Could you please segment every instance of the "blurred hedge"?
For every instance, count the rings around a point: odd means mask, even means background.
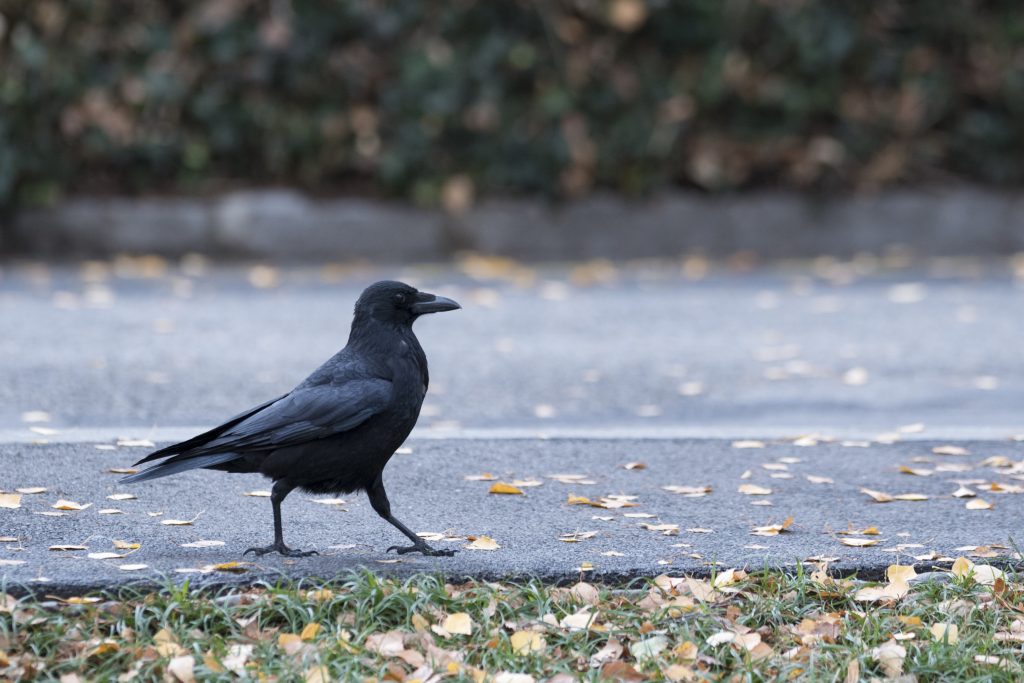
[[[424,0],[405,2],[330,0],[208,0],[201,2],[90,0],[0,0],[0,204],[49,201],[67,192],[207,191],[231,185],[281,183],[325,191],[404,195],[423,203],[445,202],[457,208],[479,191],[579,195],[598,185],[636,195],[671,183],[717,190],[755,186],[858,188],[951,177],[1001,184],[1024,183],[1024,11],[1019,1],[850,0]]]

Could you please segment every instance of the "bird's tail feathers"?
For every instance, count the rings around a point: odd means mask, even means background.
[[[213,466],[234,460],[241,456],[237,453],[228,452],[188,457],[177,456],[140,472],[120,478],[119,483],[126,484],[136,483],[166,476],[193,469]]]

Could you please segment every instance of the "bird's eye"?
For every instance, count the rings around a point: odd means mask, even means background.
[[[403,293],[398,293],[394,295],[394,300],[396,304],[404,304],[406,301],[406,295]]]

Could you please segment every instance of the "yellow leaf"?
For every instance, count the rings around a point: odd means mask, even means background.
[[[917,574],[913,566],[895,565],[890,565],[887,569],[886,576],[890,583],[900,583],[907,584],[911,579],[915,578]]]
[[[965,506],[967,510],[989,510],[993,509],[993,505],[979,498],[975,498],[967,502]]]
[[[153,637],[157,653],[162,657],[175,657],[183,655],[187,652],[178,642],[174,634],[165,628],[161,628]]]
[[[449,633],[459,635],[471,635],[473,628],[473,621],[468,613],[461,612],[449,615],[443,623],[442,628]]]
[[[932,635],[936,640],[948,642],[950,644],[955,644],[958,640],[958,625],[950,623],[935,623],[928,629]]]
[[[861,488],[861,492],[867,495],[877,502],[883,503],[887,502],[891,502],[895,499],[891,495],[886,493],[865,488]]]
[[[521,495],[524,493],[521,489],[509,484],[501,482],[496,482],[489,488],[489,493],[494,494],[517,495]]]
[[[303,628],[300,634],[300,640],[308,642],[314,640],[322,628],[319,623],[311,622]]]
[[[588,497],[578,496],[572,495],[570,494],[567,501],[569,505],[593,505],[592,501]]]
[[[135,542],[129,542],[121,540],[114,540],[113,545],[115,549],[124,550],[133,550],[138,549],[141,547],[139,543]]]
[[[60,499],[50,507],[60,510],[83,510],[91,506],[92,503],[82,504],[72,501]]]
[[[753,484],[741,484],[737,492],[747,495],[770,495],[773,490]]]
[[[22,496],[20,494],[0,493],[0,508],[9,509],[20,509]]]
[[[466,548],[472,550],[492,551],[502,548],[493,538],[485,535],[481,535],[476,537]]]
[[[100,656],[109,653],[118,652],[120,648],[117,642],[110,640],[105,640],[88,653],[88,657]]]
[[[517,631],[511,635],[510,640],[513,651],[519,654],[528,654],[531,652],[541,651],[545,649],[546,645],[546,641],[542,634],[535,631]]]

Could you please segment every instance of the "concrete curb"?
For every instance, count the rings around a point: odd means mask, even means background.
[[[808,257],[827,254],[841,257],[903,244],[922,256],[1003,255],[1024,250],[1024,194],[964,186],[936,190],[900,190],[877,194],[825,198],[786,192],[757,192],[715,197],[685,192],[666,193],[641,202],[604,194],[558,206],[534,199],[489,199],[458,215],[386,201],[359,199],[314,199],[292,190],[272,189],[231,193],[215,198],[71,199],[55,207],[22,211],[9,227],[7,253],[41,257],[106,256],[117,253],[153,253],[172,257],[194,252],[232,258],[266,258],[284,262],[366,260],[397,262],[444,260],[458,250],[466,249],[530,260],[670,257],[697,250],[716,257],[749,250],[768,258]]]

